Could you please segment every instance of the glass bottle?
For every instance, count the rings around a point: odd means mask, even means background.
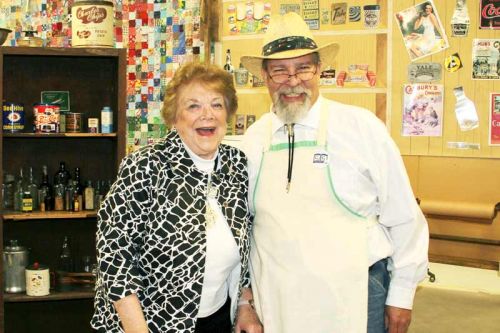
[[[77,196],[80,211],[83,207],[83,197],[84,187],[81,183],[80,176],[80,168],[76,166],[74,176],[75,174],[74,183],[74,190]]]
[[[31,195],[32,201],[32,210],[37,210],[39,209],[38,190],[38,186],[34,177],[33,172],[33,168],[29,166],[28,186],[27,188]]]
[[[81,209],[79,198],[80,197],[75,190],[73,197],[73,211],[76,212],[80,211]]]
[[[101,183],[101,181],[97,180],[94,192],[94,205],[95,209],[99,210],[102,201],[103,199]]]
[[[226,54],[226,62],[225,60],[224,70],[232,74],[234,71],[234,67],[232,64],[231,58],[231,54],[230,49],[227,49]]]
[[[93,210],[95,209],[94,202],[94,195],[95,197],[94,191],[95,193],[93,186],[92,188],[92,184],[91,180],[87,180],[87,184],[84,190],[84,209],[87,210]]]
[[[65,209],[64,205],[65,189],[65,185],[61,184],[58,184],[54,186],[54,210],[57,211],[61,211]]]
[[[14,204],[14,210],[19,211],[23,210],[22,209],[22,201],[24,194],[24,189],[25,187],[24,182],[25,182],[23,173],[23,169],[22,167],[19,169],[19,173],[17,178],[15,182]]]
[[[48,170],[46,165],[42,165],[42,180],[38,188],[38,199],[41,211],[48,211],[52,210],[52,202],[51,204],[52,194],[51,196],[52,189],[49,182],[48,174]]]
[[[75,191],[75,180],[69,180],[68,184],[65,189],[65,210],[68,211],[73,211],[74,209],[73,203],[73,199]]]
[[[14,209],[14,205],[15,185],[15,179],[14,175],[6,173],[4,175],[2,191],[3,205],[3,209],[7,210],[11,210]]]
[[[66,168],[66,166],[65,162],[61,161],[60,164],[59,170],[56,173],[54,177],[54,186],[59,184],[63,184],[65,187],[68,183],[69,179],[71,179],[71,176],[69,172]]]
[[[73,261],[71,247],[70,241],[68,236],[65,236],[63,242],[60,255],[59,256],[59,260],[57,269],[60,271],[68,272],[72,272],[73,270]]]

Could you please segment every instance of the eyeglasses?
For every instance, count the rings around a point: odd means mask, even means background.
[[[292,77],[296,77],[298,79],[302,81],[308,81],[313,78],[317,71],[317,67],[314,65],[301,66],[301,67],[297,69],[295,74],[290,74],[284,70],[277,70],[274,72],[268,74],[270,78],[274,83],[278,84],[282,84],[288,82]]]

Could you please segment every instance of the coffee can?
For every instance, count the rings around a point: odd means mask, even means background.
[[[76,1],[71,8],[72,44],[73,47],[114,47],[114,31],[113,27],[114,19],[114,5],[112,1],[103,1],[90,0],[86,1]]]
[[[66,116],[66,132],[69,133],[78,133],[82,132],[82,113],[67,113]]]

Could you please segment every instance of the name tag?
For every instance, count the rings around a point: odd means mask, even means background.
[[[313,156],[313,162],[312,160],[313,166],[314,166],[318,168],[322,168],[326,167],[329,163],[329,156],[328,152],[324,151],[325,150],[321,150],[316,152],[315,152]]]

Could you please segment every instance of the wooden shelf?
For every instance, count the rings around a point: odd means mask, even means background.
[[[388,33],[388,28],[381,28],[377,29],[351,29],[323,31],[312,31],[313,36],[337,36],[360,35],[382,35]],[[261,34],[249,34],[231,35],[223,36],[221,41],[236,41],[255,40],[259,40],[263,38],[264,34],[260,33]]]
[[[361,93],[365,93],[380,94],[387,93],[387,88],[383,87],[344,87],[330,86],[332,87],[325,86],[321,86],[319,90],[323,93],[347,94],[351,93],[354,94]],[[267,88],[263,87],[258,87],[254,88],[237,88],[237,94],[243,95],[252,94],[268,94]]]
[[[118,134],[114,133],[105,134],[101,133],[30,133],[18,132],[16,133],[3,133],[3,138],[33,138],[37,139],[44,138],[59,138],[63,137],[74,138],[104,138],[102,137],[116,138]]]
[[[91,210],[87,211],[85,210],[77,212],[65,211],[60,211],[38,212],[25,213],[14,211],[4,211],[2,215],[4,220],[10,220],[19,221],[24,220],[47,219],[71,219],[92,218],[97,216],[97,210]]]
[[[23,302],[29,302],[52,301],[68,300],[85,299],[92,299],[95,294],[93,287],[88,287],[67,291],[51,290],[49,295],[45,296],[28,296],[24,293],[13,294],[9,293],[4,293],[4,302],[8,303]]]

